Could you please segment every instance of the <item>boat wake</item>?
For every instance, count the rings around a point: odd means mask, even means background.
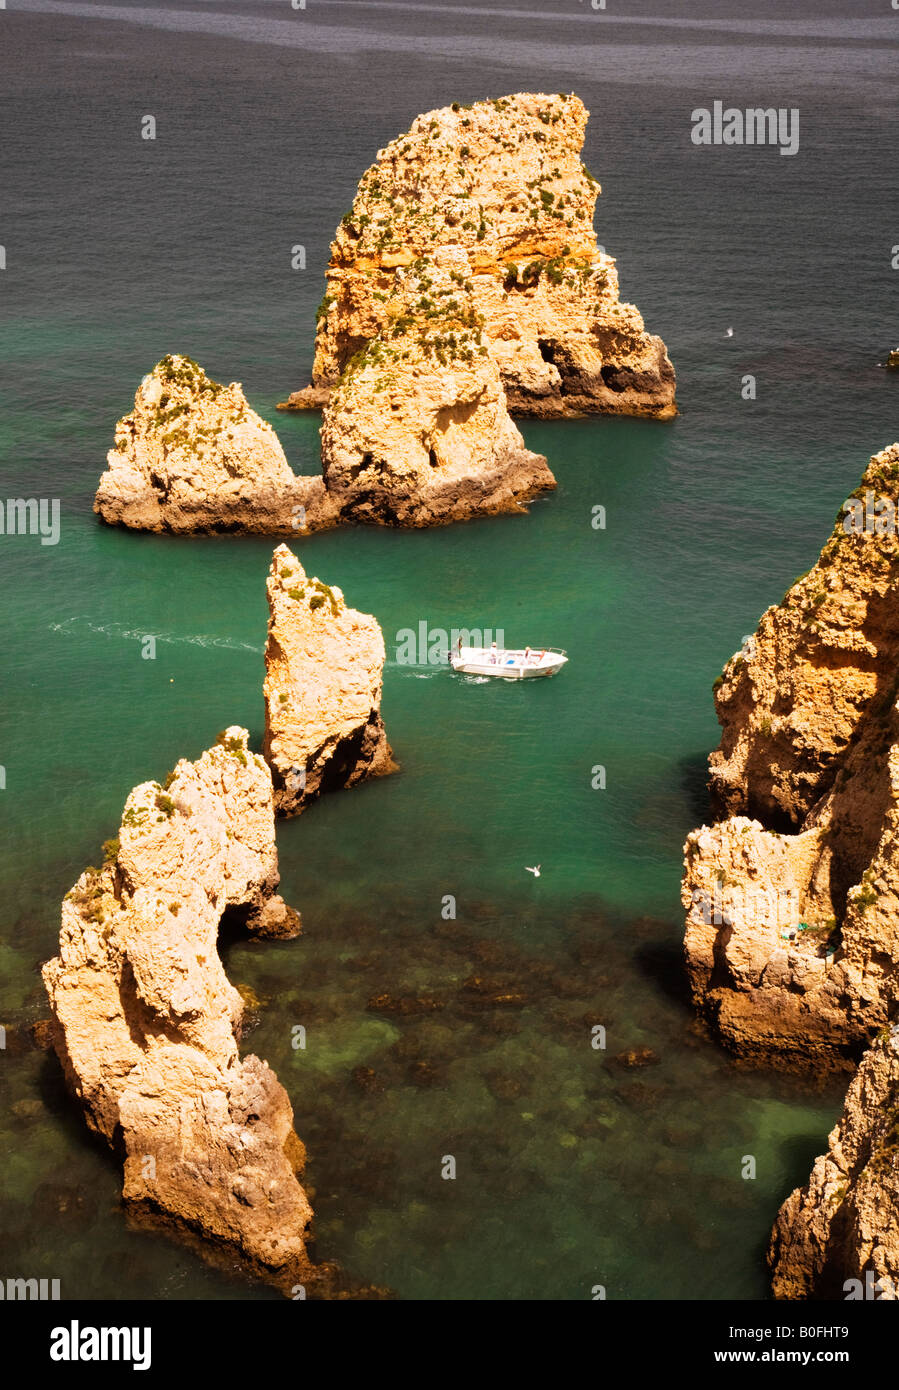
[[[82,616],[74,616],[60,622],[48,624],[49,631],[69,633],[76,628],[85,628],[89,631],[103,636],[132,641],[142,641],[148,636],[154,637],[157,642],[175,645],[192,645],[207,648],[219,648],[238,651],[249,651],[257,654],[264,651],[264,647],[210,634],[180,634],[130,629],[119,623],[97,624]]]

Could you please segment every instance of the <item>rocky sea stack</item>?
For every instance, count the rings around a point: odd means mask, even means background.
[[[519,93],[505,98],[442,108],[417,117],[408,132],[389,143],[362,178],[352,208],[337,231],[327,272],[327,291],[319,311],[312,386],[289,397],[286,409],[325,405],[349,366],[378,339],[384,347],[407,330],[396,325],[408,316],[408,271],[433,276],[432,263],[440,247],[454,251],[456,315],[471,316],[499,369],[510,410],[548,418],[602,412],[666,418],[675,414],[675,375],[662,341],[646,332],[639,310],[619,300],[615,261],[598,248],[592,221],[600,185],[579,160],[589,115],[577,96]],[[424,287],[418,303],[431,332],[438,331],[447,303]]]
[[[298,478],[290,468],[274,429],[250,408],[238,382],[225,386],[210,379],[200,365],[186,356],[170,355],[161,360],[138,386],[133,411],[118,422],[106,472],[101,477],[93,508],[106,522],[145,531],[295,533],[304,528],[307,517],[316,527],[333,523],[321,478]]]
[[[313,1213],[299,1180],[305,1160],[287,1094],[265,1061],[238,1053],[243,1001],[226,977],[217,949],[218,926],[225,911],[238,912],[249,928],[275,935],[296,935],[300,921],[275,894],[278,878],[271,776],[262,757],[247,750],[247,730],[232,726],[195,762],[180,761],[163,786],[152,781],[136,786],[127,799],[118,838],[107,844],[104,867],[87,869],[63,901],[59,956],[44,965],[43,976],[52,1009],[55,1045],[71,1089],[83,1107],[87,1123],[124,1156],[124,1200],[235,1251],[254,1273],[286,1290],[310,1276],[305,1231]]]
[[[798,1065],[851,1064],[876,1031],[893,1017],[899,995],[899,728],[899,545],[895,521],[899,490],[899,444],[873,457],[858,490],[841,513],[816,565],[762,618],[755,638],[728,663],[716,688],[716,706],[724,731],[720,749],[711,756],[711,788],[725,818],[690,834],[685,847],[684,904],[688,911],[686,953],[694,999],[729,1045],[741,1053],[793,1061]]]
[[[287,545],[280,545],[274,554],[266,586],[270,611],[264,688],[266,717],[264,748],[274,779],[276,809],[283,815],[297,814],[321,792],[349,787],[396,770],[380,713],[384,641],[376,618],[347,607],[341,590],[308,576]]]

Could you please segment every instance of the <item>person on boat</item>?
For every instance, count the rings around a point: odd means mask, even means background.
[[[524,661],[526,665],[530,664],[531,658],[531,651],[529,646],[526,646],[524,654]]]
[[[498,658],[497,649],[497,645],[495,641],[493,641],[489,655],[489,664],[496,664]]]

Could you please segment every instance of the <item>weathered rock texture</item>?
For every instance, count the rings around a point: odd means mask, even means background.
[[[289,397],[287,409],[323,405],[353,358],[376,339],[390,336],[402,296],[402,270],[429,264],[440,246],[455,250],[459,275],[458,298],[475,316],[501,375],[511,410],[546,417],[602,412],[667,417],[675,414],[675,377],[662,340],[647,333],[637,308],[619,301],[615,261],[598,248],[592,220],[600,186],[580,161],[588,114],[577,96],[520,93],[506,98],[434,110],[418,117],[407,132],[378,153],[377,161],[362,177],[353,206],[336,233],[327,274],[327,291],[319,312],[312,387]],[[439,320],[440,306],[422,308]]]
[[[895,1300],[899,1295],[899,1030],[895,1026],[884,1033],[867,1052],[849,1088],[843,1114],[829,1137],[828,1152],[817,1159],[807,1185],[791,1194],[780,1209],[772,1234],[768,1255],[775,1297],[786,1299],[832,1299],[859,1298]]]
[[[325,408],[321,433],[323,470],[327,491],[345,519],[408,526],[427,526],[485,514],[522,510],[521,503],[556,484],[544,458],[529,451],[508,413],[498,365],[489,352],[482,322],[464,289],[469,264],[459,248],[440,248],[429,263],[397,273],[393,296],[397,317],[347,365]]]
[[[138,386],[133,412],[118,422],[106,472],[101,477],[93,508],[105,521],[141,530],[181,532],[232,531],[289,534],[333,524],[336,519],[320,478],[298,478],[290,469],[275,431],[249,407],[238,382],[225,386],[211,380],[200,366],[185,356],[166,356]]]
[[[226,977],[216,946],[219,922],[226,909],[237,909],[268,934],[293,934],[299,921],[274,894],[278,879],[271,777],[262,757],[247,751],[247,731],[233,726],[195,762],[180,761],[164,787],[150,781],[135,788],[127,799],[118,840],[110,843],[104,867],[86,870],[63,902],[59,956],[43,966],[43,974],[55,1022],[55,1044],[70,1086],[83,1106],[88,1124],[124,1153],[124,1198],[232,1247],[259,1274],[287,1290],[308,1273],[304,1234],[312,1212],[298,1178],[305,1161],[287,1094],[265,1062],[237,1051],[243,1001]]]
[[[721,747],[711,758],[711,785],[726,818],[687,837],[683,902],[687,910],[686,954],[694,1000],[737,1052],[809,1064],[847,1064],[896,1012],[899,951],[899,622],[899,548],[894,521],[899,489],[899,444],[873,458],[851,503],[858,516],[843,510],[816,566],[792,586],[782,603],[764,614],[753,644],[729,661],[716,694],[717,709],[724,731]]]
[[[341,591],[309,576],[286,544],[276,548],[267,582],[270,615],[265,660],[265,753],[273,772],[276,810],[285,815],[297,814],[320,792],[348,787],[395,770],[380,712],[385,647],[377,619],[347,607]]]

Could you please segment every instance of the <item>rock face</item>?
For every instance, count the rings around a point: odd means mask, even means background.
[[[896,1011],[899,950],[899,859],[896,848],[899,825],[899,555],[895,523],[899,486],[899,444],[873,458],[856,493],[843,510],[818,562],[762,619],[755,640],[726,666],[716,697],[723,733],[721,748],[711,757],[711,785],[726,818],[689,835],[685,848],[684,905],[687,910],[686,956],[694,999],[729,1045],[741,1053],[809,1065],[847,1065]]]
[[[274,430],[250,408],[238,383],[225,386],[211,380],[196,362],[179,355],[164,357],[137,389],[133,412],[118,422],[106,472],[102,475],[93,508],[107,522],[141,530],[182,532],[231,531],[290,534],[335,523],[334,510],[326,500],[322,478],[299,478],[291,471]]]
[[[293,934],[299,921],[274,894],[278,879],[271,778],[263,759],[247,750],[247,731],[233,726],[195,762],[180,761],[164,787],[150,781],[135,788],[127,799],[118,840],[109,843],[103,868],[86,870],[63,902],[59,956],[44,965],[43,975],[55,1022],[55,1044],[70,1086],[83,1106],[88,1125],[124,1152],[124,1198],[235,1249],[258,1274],[287,1289],[306,1274],[305,1231],[312,1212],[298,1178],[305,1160],[287,1095],[264,1060],[237,1052],[243,1002],[225,975],[216,947],[220,918],[227,909],[238,910],[267,934]]]
[[[347,520],[409,526],[426,526],[487,514],[521,510],[521,503],[556,484],[544,458],[529,451],[508,413],[498,365],[489,353],[482,322],[463,287],[469,270],[464,251],[440,248],[428,265],[397,272],[394,293],[397,317],[348,363],[325,406],[321,432],[323,471],[328,494]]]
[[[312,387],[290,396],[287,409],[324,404],[355,355],[390,332],[404,295],[403,274],[409,267],[428,268],[439,247],[453,250],[458,271],[457,297],[483,326],[484,339],[498,367],[511,411],[545,417],[604,412],[664,418],[676,414],[674,373],[661,340],[647,333],[637,308],[619,301],[615,261],[598,248],[592,220],[599,186],[580,161],[588,114],[577,96],[520,93],[505,98],[434,110],[416,118],[408,132],[390,143],[362,178],[353,206],[336,232],[318,323]],[[422,305],[439,323],[440,307]]]
[[[829,1138],[828,1152],[817,1159],[808,1183],[790,1195],[781,1208],[773,1230],[768,1254],[774,1296],[783,1299],[899,1299],[899,1028],[886,1029],[865,1056],[849,1088],[843,1114]]]
[[[309,576],[286,544],[276,548],[266,586],[270,610],[264,690],[266,713],[264,750],[273,773],[276,810],[285,815],[297,814],[322,791],[354,786],[364,780],[396,770],[380,714],[384,641],[376,618],[347,607],[341,591]]]
[[[867,528],[847,536],[844,525],[854,521],[851,513],[842,511],[816,565],[790,588],[782,603],[767,610],[760,623],[750,659],[737,653],[725,668],[716,691],[716,708],[723,731],[721,746],[710,758],[712,792],[720,808],[730,814],[748,813],[796,827],[836,778],[842,758],[866,711],[896,685],[899,663],[899,564],[890,513],[873,512],[881,497],[895,506],[899,476],[899,444],[873,457],[854,496],[862,513],[869,508]]]

